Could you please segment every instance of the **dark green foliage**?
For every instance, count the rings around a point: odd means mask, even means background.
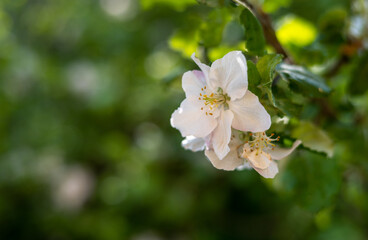
[[[222,8],[224,9],[216,9],[211,12],[206,19],[206,20],[203,24],[200,30],[200,37],[204,46],[207,47],[213,47],[217,46],[221,43],[223,34],[224,27],[227,22],[229,18],[229,16],[227,13],[226,8]]]
[[[240,16],[240,21],[243,25],[245,30],[245,36],[246,48],[250,54],[257,55],[263,55],[264,53],[265,43],[265,39],[263,33],[262,27],[257,19],[253,14],[248,8],[245,8],[242,12]]]
[[[331,92],[331,89],[327,86],[322,78],[316,75],[304,68],[300,66],[289,65],[283,63],[278,66],[277,71],[283,79],[295,84],[298,89],[298,91],[309,96],[318,96],[325,95]]]
[[[356,63],[352,72],[351,77],[351,81],[349,85],[350,92],[353,94],[357,94],[360,95],[365,93],[368,89],[368,52],[366,52],[356,60]]]

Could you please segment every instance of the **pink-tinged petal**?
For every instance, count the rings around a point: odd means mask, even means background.
[[[210,115],[206,115],[204,111],[201,110],[201,102],[197,99],[193,97],[185,99],[177,110],[175,110],[171,117],[170,121],[172,126],[180,131],[183,137],[194,135],[192,136],[203,138],[210,134],[217,126],[217,121],[214,117]]]
[[[279,160],[280,160],[286,157],[294,151],[302,142],[299,140],[298,140],[294,142],[291,148],[281,148],[275,147],[274,150],[267,150],[270,155],[271,155],[272,159]]]
[[[264,169],[268,168],[271,162],[271,157],[268,153],[261,151],[257,152],[257,150],[256,150],[251,151],[251,149],[248,143],[246,143],[243,148],[244,150],[242,156],[243,158],[248,159],[252,166],[253,166],[260,169]]]
[[[195,96],[195,97],[199,97],[201,92],[205,85],[205,78],[204,74],[200,71],[196,70],[192,71],[185,72],[182,78],[182,86],[186,95],[186,97]]]
[[[227,110],[228,111],[222,111],[218,119],[218,124],[216,128],[213,132],[212,138],[212,145],[215,152],[219,159],[222,160],[228,153],[230,151],[229,144],[231,136],[231,124],[233,120],[234,115],[231,111]]]
[[[232,127],[239,130],[243,131],[258,132],[263,132],[270,128],[271,124],[271,120],[270,116],[260,102],[259,103],[258,97],[249,91],[247,91],[243,98],[233,101],[228,102],[230,110],[234,113],[234,119],[232,123]]]
[[[191,57],[195,63],[196,63],[203,73],[206,79],[208,79],[209,71],[210,71],[210,67],[205,64],[201,63],[199,59],[195,57],[195,53],[193,53]]]
[[[275,176],[278,172],[278,168],[277,164],[273,161],[272,161],[268,168],[264,169],[259,169],[254,167],[254,168],[259,174],[265,178],[274,178]]]
[[[224,92],[228,94],[232,100],[235,100],[243,97],[247,90],[248,86],[247,67],[247,63],[245,58],[243,54],[239,51],[232,51],[227,54],[222,58],[215,61],[211,66],[209,77],[209,84],[212,89],[222,88]]]
[[[201,151],[205,150],[206,146],[206,143],[204,138],[197,138],[193,136],[187,136],[181,143],[183,147],[187,150],[190,150],[194,152]]]

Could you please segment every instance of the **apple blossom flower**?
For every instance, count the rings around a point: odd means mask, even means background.
[[[269,115],[256,96],[248,90],[247,64],[244,55],[239,51],[234,51],[227,54],[222,58],[217,60],[210,66],[201,63],[193,54],[192,58],[197,64],[201,70],[188,71],[183,75],[182,84],[186,97],[182,102],[179,108],[172,114],[171,120],[171,125],[179,130],[183,137],[192,136],[199,138],[208,138],[212,148],[219,159],[223,159],[230,151],[229,144],[231,136],[231,127],[238,130],[244,131],[261,132],[266,130],[270,127],[271,121]]]
[[[230,152],[224,159],[220,160],[216,155],[213,150],[209,149],[205,150],[205,154],[211,162],[213,166],[219,169],[227,170],[229,171],[237,169],[239,170],[252,168],[265,178],[274,178],[278,171],[277,163],[273,160],[280,160],[286,157],[290,154],[301,144],[300,140],[295,141],[292,146],[293,147],[287,149],[278,147],[271,142],[278,141],[279,138],[273,138],[268,136],[263,132],[259,132],[252,135],[254,140],[245,142],[242,140],[239,134],[233,134],[229,145],[230,147]]]

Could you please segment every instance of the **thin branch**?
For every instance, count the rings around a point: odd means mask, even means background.
[[[357,53],[363,46],[362,39],[348,39],[347,43],[341,47],[340,52],[340,56],[338,60],[335,63],[324,75],[324,77],[329,78],[333,77],[334,76],[339,73],[340,70],[344,65],[349,63],[353,56],[357,54]]]
[[[249,9],[253,14],[260,22],[267,42],[275,49],[277,53],[281,54],[285,57],[287,62],[289,62],[290,64],[294,63],[292,59],[285,49],[282,47],[281,43],[277,39],[275,31],[274,31],[270,17],[260,8],[255,7],[250,3],[246,0],[232,0],[235,2],[244,7]]]

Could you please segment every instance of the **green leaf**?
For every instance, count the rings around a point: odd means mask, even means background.
[[[224,4],[224,0],[198,0],[196,1],[200,4],[206,5],[210,7],[216,7],[223,6]]]
[[[179,1],[165,0],[140,0],[140,3],[143,9],[147,10],[153,8],[154,8],[158,5],[164,5],[174,9],[178,11],[182,11],[189,6],[197,4],[195,0],[183,0]]]
[[[298,204],[302,208],[312,212],[317,213],[323,209],[332,206],[336,198],[336,196],[339,191],[341,183],[341,173],[336,160],[332,158],[328,158],[316,153],[303,150],[299,150],[300,155],[294,155],[293,159],[288,162],[286,167],[280,172],[280,177],[275,179],[278,186]]]
[[[300,116],[301,112],[302,112],[303,106],[298,104],[293,103],[289,98],[277,98],[276,102],[276,106],[279,111],[280,111],[285,115],[292,117],[296,117]]]
[[[252,61],[248,60],[247,62],[248,72],[248,88],[251,92],[255,94],[259,97],[261,97],[262,92],[260,88],[258,88],[258,87],[261,82],[261,77],[258,71],[256,66]]]
[[[261,78],[261,83],[260,87],[264,93],[266,93],[269,99],[273,106],[276,106],[274,96],[273,98],[272,89],[272,84],[275,74],[275,70],[277,65],[282,62],[282,56],[278,54],[270,54],[264,56],[258,61],[256,66]]]
[[[245,36],[246,48],[250,54],[257,55],[263,55],[265,51],[264,51],[266,43],[265,40],[262,27],[258,20],[248,8],[245,8],[242,12],[240,16],[240,21],[243,25],[245,29]]]
[[[210,13],[207,17],[206,22],[205,20],[201,26],[200,33],[200,37],[204,46],[209,47],[213,47],[217,46],[221,43],[223,34],[224,28],[226,24],[230,18],[230,16],[226,10],[226,8],[221,8],[223,9],[215,9],[212,11]]]
[[[198,47],[198,40],[197,42],[198,36],[198,31],[194,30],[195,31],[188,31],[185,29],[180,29],[173,34],[169,40],[169,42],[170,48],[179,52],[183,55],[189,58],[196,51]]]
[[[260,74],[262,81],[261,83],[263,84],[267,84],[272,83],[275,73],[276,65],[282,62],[282,55],[278,54],[270,54],[262,57],[257,63],[257,68]]]
[[[295,84],[299,91],[310,96],[318,96],[325,95],[331,92],[331,89],[325,84],[324,79],[317,75],[300,66],[291,65],[283,63],[278,66],[276,70],[282,78],[288,81],[292,84]]]
[[[333,155],[333,148],[334,146],[332,141],[325,131],[323,130],[311,123],[302,121],[299,124],[292,132],[292,137],[298,139],[302,141],[304,146],[318,152],[322,152],[326,153],[328,157],[332,157]]]
[[[366,52],[357,62],[352,72],[351,79],[349,85],[349,89],[352,94],[360,95],[365,93],[367,91],[368,87],[368,83],[367,79],[368,73],[368,52]]]
[[[320,17],[319,21],[320,37],[320,41],[325,43],[328,44],[337,44],[345,42],[344,37],[344,31],[342,26],[344,26],[347,19],[348,15],[347,11],[343,8],[333,8]]]

